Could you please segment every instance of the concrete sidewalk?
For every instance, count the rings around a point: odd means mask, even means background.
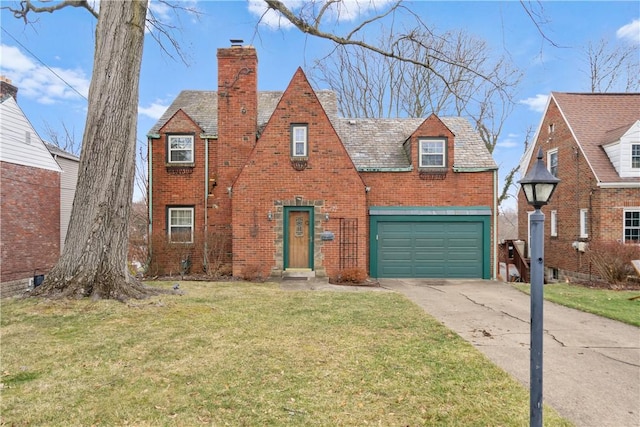
[[[640,427],[640,329],[635,327],[544,301],[543,398],[545,404],[552,406],[563,416],[579,426]],[[530,340],[530,297],[500,281],[467,280],[381,279],[380,284],[384,288],[400,292],[477,348],[496,364],[529,388]]]

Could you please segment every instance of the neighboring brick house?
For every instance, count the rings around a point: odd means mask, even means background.
[[[347,119],[338,117],[335,92],[313,90],[301,68],[297,70],[285,92],[257,92],[257,54],[253,47],[234,46],[218,50],[218,91],[182,91],[149,133],[149,208],[152,262],[150,274],[176,273],[189,263],[193,273],[226,265],[234,277],[255,274],[264,277],[306,273],[318,277],[334,277],[347,268],[359,268],[373,277],[446,277],[495,278],[492,260],[494,256],[497,166],[477,133],[466,120],[458,117],[405,119]]]
[[[16,102],[17,88],[4,78],[0,82],[1,91],[0,96],[0,184],[0,281],[2,298],[27,289],[33,278],[46,273],[53,267],[60,254],[60,181],[61,169],[52,156]]]
[[[552,92],[534,141],[523,158],[521,170],[528,170],[537,159],[532,154],[542,148],[547,168],[561,180],[548,206],[542,208],[545,215],[545,257],[546,275],[549,280],[563,280],[567,278],[587,278],[595,272],[588,258],[587,248],[590,241],[616,241],[640,246],[640,93],[606,94]],[[518,197],[520,239],[530,242],[528,216],[532,210],[521,191]]]

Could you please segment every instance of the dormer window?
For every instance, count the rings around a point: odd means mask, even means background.
[[[632,144],[631,147],[631,168],[634,169],[640,169],[640,144]]]
[[[194,163],[194,135],[167,135],[167,142],[168,147],[167,154],[167,160],[169,165],[186,165]]]
[[[295,124],[291,126],[291,156],[297,158],[304,157],[308,157],[308,126],[305,124]]]
[[[446,168],[446,153],[447,141],[443,138],[419,138],[419,168]]]

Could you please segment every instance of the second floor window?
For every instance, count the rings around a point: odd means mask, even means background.
[[[168,163],[173,164],[177,164],[194,163],[194,139],[193,135],[168,135]]]
[[[308,157],[308,138],[307,125],[292,125],[291,130],[291,153],[292,157]]]
[[[442,139],[419,139],[419,167],[424,168],[436,167],[437,168],[442,168],[446,167],[446,140]]]
[[[640,144],[632,144],[631,149],[631,168],[636,169],[640,168]]]
[[[553,176],[557,177],[558,175],[558,151],[559,150],[555,149],[553,150],[549,150],[547,154],[547,163],[549,171]]]

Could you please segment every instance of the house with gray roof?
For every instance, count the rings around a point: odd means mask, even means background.
[[[194,273],[227,274],[243,278],[296,276],[341,279],[358,273],[373,277],[494,278],[497,166],[477,132],[465,118],[431,116],[424,118],[382,119],[340,118],[335,92],[313,89],[301,68],[297,70],[284,91],[257,91],[257,51],[249,45],[218,49],[218,91],[182,91],[149,132],[149,215],[151,251],[150,274]]]
[[[583,279],[588,280],[599,274],[591,257],[598,254],[589,250],[609,244],[609,252],[615,250],[616,245],[624,245],[621,249],[635,253],[635,259],[640,259],[640,93],[577,93],[551,92],[534,140],[520,163],[524,174],[536,160],[532,155],[542,148],[547,167],[560,181],[549,204],[545,209],[545,264],[547,280]],[[533,210],[527,204],[523,195],[519,194],[518,206],[520,238],[528,243],[529,213]]]

